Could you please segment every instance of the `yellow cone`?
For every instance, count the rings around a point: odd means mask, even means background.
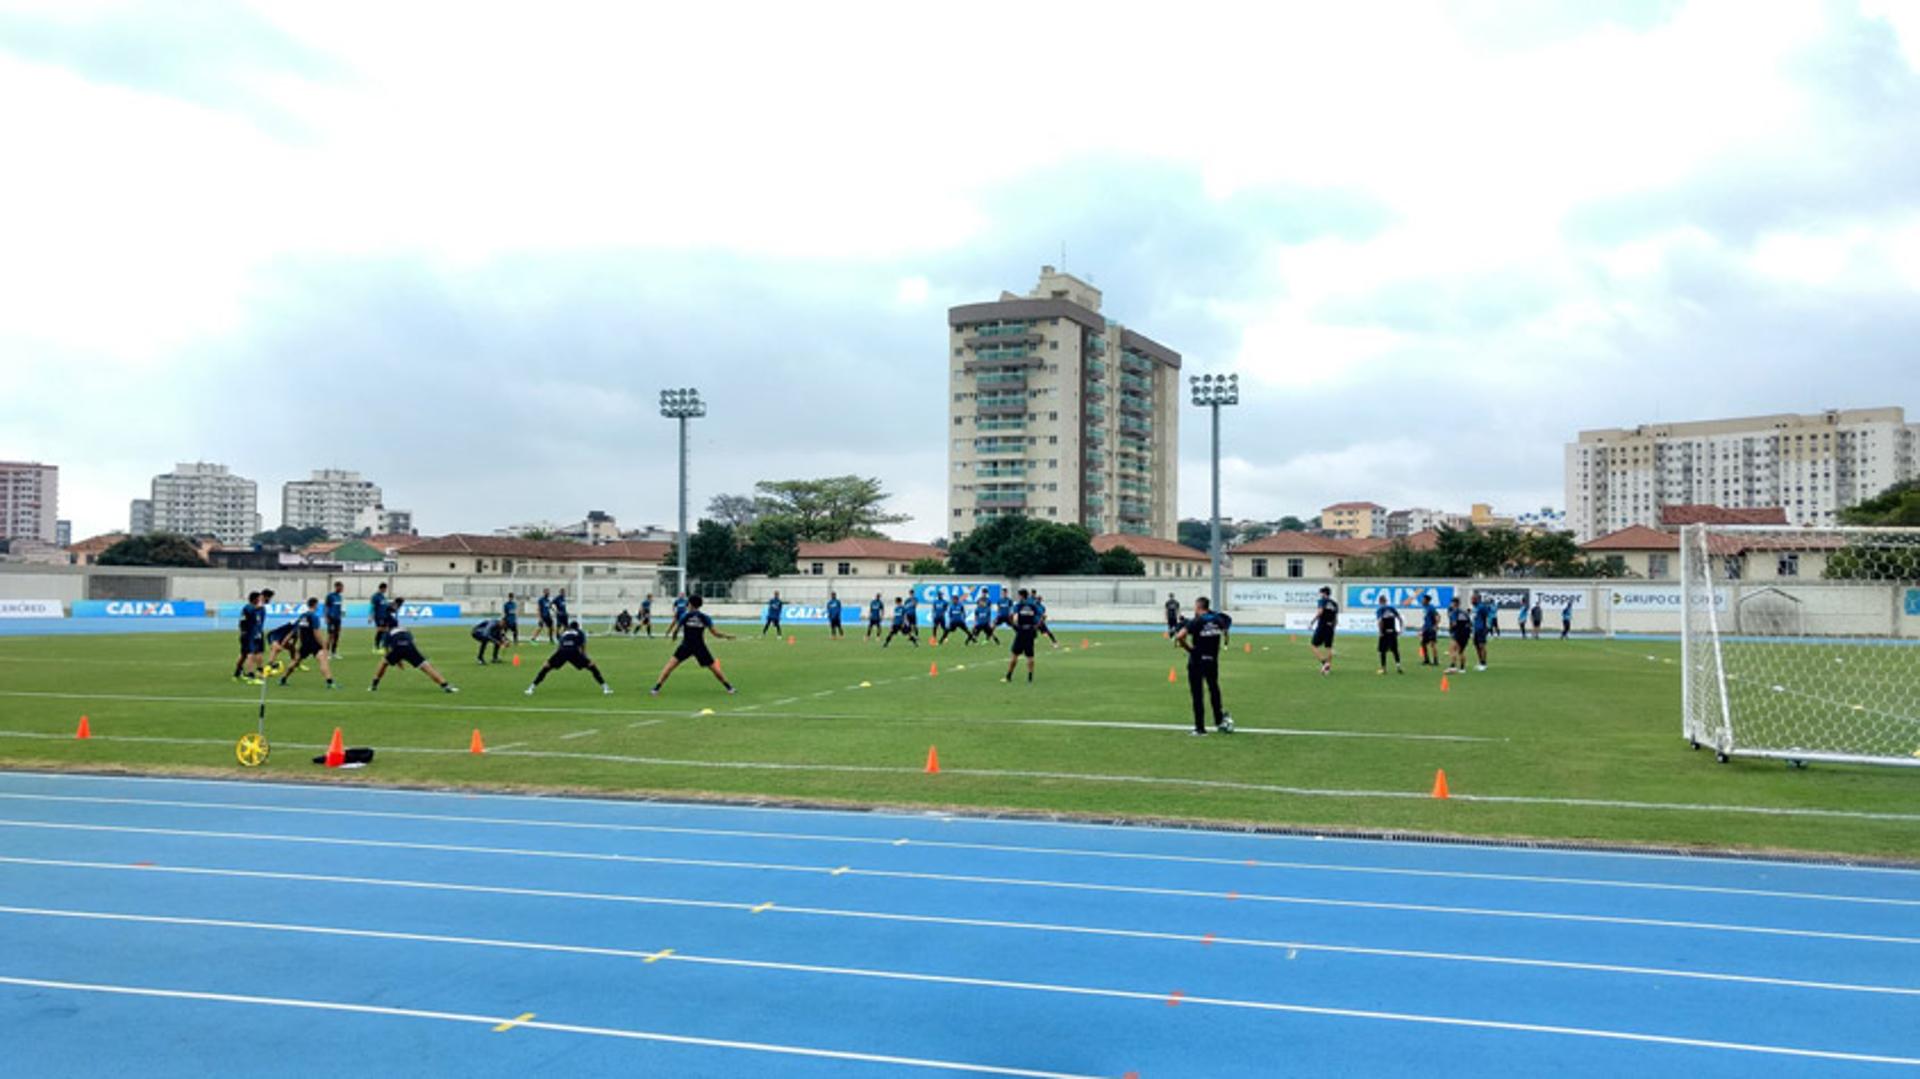
[[[704,708],[697,714],[703,716],[709,716],[715,714],[714,710],[710,708]]]

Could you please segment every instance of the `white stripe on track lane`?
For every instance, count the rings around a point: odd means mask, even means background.
[[[1330,898],[1243,891],[1220,891],[997,876],[719,859],[699,859],[598,852],[579,852],[350,838],[65,823],[0,819],[0,827],[62,831],[199,838],[262,843],[350,847],[620,864],[668,866],[960,884],[1261,903],[1341,909],[1393,911],[1484,918],[1608,925],[1887,944],[1920,945],[1920,937],[1583,913]]]
[[[789,816],[796,810],[735,802],[707,802],[660,797],[630,800],[550,794],[531,796],[482,791],[457,793],[401,787],[374,787],[291,780],[270,783],[160,775],[99,775],[80,772],[0,772],[0,777],[22,775],[68,783],[95,783],[206,787],[234,790],[244,785],[331,797],[364,798],[371,792],[383,797],[428,800],[450,799],[520,802],[536,796],[542,804],[592,806],[667,807],[676,812]],[[1130,834],[1138,834],[1145,825],[1096,821],[975,814],[879,807],[871,809],[808,808],[799,811],[821,820],[847,816],[864,821],[882,819],[906,825],[932,823],[961,829],[969,827]],[[1578,859],[1599,862],[1623,861],[1671,863],[1685,856],[1659,850],[1594,849],[1556,844],[1515,846],[1492,835],[1486,842],[1462,841],[1446,845],[1484,854]],[[1435,845],[1426,841],[1312,833],[1274,834],[1201,827],[1180,830],[1180,834],[1198,840],[1253,841],[1281,846],[1305,842],[1393,849],[1414,847],[1431,852]],[[1798,872],[1920,879],[1920,870],[1908,867],[1783,859],[1757,854],[1730,858],[1709,858],[1708,862],[1728,861],[1749,866],[1765,866]],[[227,746],[225,740],[181,739],[188,743]],[[67,738],[71,736],[33,735],[42,738]],[[430,752],[466,752],[436,749]]]
[[[719,1039],[640,1030],[579,1025],[542,1020],[328,1001],[151,987],[65,981],[0,975],[0,984],[52,990],[247,1005],[430,1020],[494,1027],[510,1022],[515,1030],[531,1030],[857,1062],[1036,1079],[1102,1079],[1088,1075],[769,1043]]]
[[[943,774],[992,779],[1046,779],[1063,781],[1242,791],[1304,797],[1403,800],[1428,800],[1428,792],[1414,790],[1329,789],[1179,777],[945,767]],[[1606,808],[1643,811],[1734,814],[1773,817],[1912,822],[1920,823],[1920,813],[1890,813],[1814,808],[1647,802],[1516,795],[1482,795],[1458,793],[1449,796],[1455,802]],[[501,757],[520,757],[670,767],[862,774],[919,775],[924,769],[917,767],[786,762],[720,761],[613,754],[573,753],[549,750],[517,750],[494,755]],[[94,734],[95,741],[229,746],[225,740]],[[467,749],[447,747],[384,746],[385,753],[467,754]],[[0,731],[0,738],[71,741],[72,735],[43,732]],[[779,718],[764,712],[757,718]]]
[[[1920,907],[1920,899],[1563,876],[1355,865],[1332,863],[1165,854],[1082,848],[918,839],[906,839],[908,845],[934,849],[1260,869],[1603,888],[1911,907]],[[136,806],[228,812],[280,813],[301,816],[464,824],[492,827],[526,827],[573,831],[717,837],[893,848],[901,844],[898,837],[837,835],[833,834],[553,820],[547,819],[329,808],[242,802],[219,802],[74,795],[57,795],[0,791],[0,800],[110,806]]]
[[[1920,987],[1822,981],[1707,971],[1468,953],[1329,944],[1300,940],[1278,940],[990,919],[775,904],[770,910],[791,916],[903,923],[1213,946],[1565,971],[1878,995],[1920,997]],[[517,894],[529,892],[541,898],[561,898],[753,912],[760,903],[687,900],[664,897],[596,894],[472,886],[449,883],[185,867],[130,866],[122,864],[20,859],[29,864],[126,872],[158,872],[387,887]],[[10,906],[0,906],[0,913],[194,925],[230,925],[289,930],[295,928],[268,923]],[[554,945],[547,949],[626,955],[624,950]],[[376,935],[374,931],[309,927],[309,931],[353,935]]]

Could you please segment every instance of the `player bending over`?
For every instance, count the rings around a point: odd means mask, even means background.
[[[1378,675],[1385,675],[1387,656],[1391,654],[1397,672],[1403,674],[1398,639],[1404,624],[1402,617],[1395,606],[1389,603],[1383,594],[1376,609],[1375,616],[1378,632],[1377,646],[1379,657]]]
[[[492,662],[496,664],[501,663],[500,650],[507,640],[504,620],[487,619],[479,622],[472,628],[470,636],[479,644],[475,662],[483,666],[487,664],[486,651],[490,644],[493,650]]]
[[[410,630],[400,627],[396,623],[386,634],[386,650],[369,686],[369,692],[378,691],[381,680],[389,667],[403,664],[410,665],[419,670],[446,693],[457,693],[458,689],[447,681],[419,651]]]
[[[916,630],[910,618],[907,606],[900,597],[895,597],[891,628],[882,644],[883,649],[889,645],[894,637],[904,635],[917,648],[919,644]]]
[[[616,634],[631,634],[633,626],[633,619],[631,613],[623,608],[614,619],[613,630]]]
[[[281,686],[287,686],[291,674],[304,669],[304,660],[316,656],[328,690],[335,689],[335,684],[331,669],[330,657],[321,635],[321,622],[318,599],[309,597],[304,608],[295,618],[293,633],[286,644],[290,654],[288,668],[278,681]]]
[[[705,640],[707,633],[718,639],[734,639],[717,628],[711,617],[702,610],[703,598],[696,595],[689,598],[687,612],[678,624],[685,639],[664,667],[650,693],[657,696],[674,670],[686,660],[691,659],[710,671],[730,695],[737,690],[725,677],[718,660],[711,654]]]
[[[586,652],[587,635],[577,622],[569,623],[559,636],[557,646],[525,691],[525,695],[532,696],[547,674],[564,666],[571,666],[576,669],[585,669],[600,686],[603,695],[611,695],[613,691]]]
[[[1020,659],[1023,655],[1027,661],[1027,682],[1032,683],[1034,676],[1036,640],[1042,625],[1038,603],[1030,599],[1026,589],[1019,589],[1017,600],[1012,607],[1011,620],[1014,636],[1011,648],[1011,658],[1002,682],[1011,683]]]
[[[1193,736],[1203,736],[1208,733],[1204,723],[1203,684],[1209,692],[1215,728],[1221,734],[1233,734],[1234,727],[1230,714],[1224,711],[1219,680],[1220,658],[1223,646],[1228,642],[1232,622],[1229,615],[1211,610],[1209,598],[1203,596],[1195,599],[1195,614],[1176,629],[1172,638],[1175,645],[1188,652],[1188,678],[1194,722]]]

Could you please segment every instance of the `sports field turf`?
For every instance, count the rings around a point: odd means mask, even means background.
[[[731,698],[698,667],[682,667],[659,699],[646,692],[670,648],[664,641],[596,636],[591,649],[616,691],[604,698],[584,672],[556,671],[533,699],[521,695],[546,648],[522,647],[522,666],[476,666],[464,627],[417,630],[423,650],[463,691],[449,697],[412,670],[391,670],[377,695],[368,693],[370,632],[350,631],[336,691],[326,691],[316,670],[269,689],[267,731],[275,753],[255,774],[282,778],[986,808],[1255,824],[1836,852],[1920,860],[1920,771],[1827,765],[1797,771],[1775,761],[1716,762],[1679,739],[1677,643],[1638,641],[1494,641],[1493,671],[1452,676],[1447,693],[1431,668],[1376,676],[1368,638],[1342,638],[1342,659],[1333,677],[1319,676],[1303,640],[1286,635],[1237,634],[1223,667],[1227,701],[1242,733],[1192,739],[1181,657],[1156,632],[1061,632],[1062,650],[1040,649],[1038,681],[1001,685],[1005,647],[880,648],[800,626],[793,644],[753,635],[714,647],[741,692]],[[165,770],[240,775],[231,747],[254,723],[259,690],[231,682],[230,633],[0,638],[0,764],[22,767]],[[364,771],[328,772],[309,763],[335,727],[379,755]],[[1453,798],[1430,798],[1436,770],[1444,768]],[[924,774],[928,749],[938,746],[941,774]],[[475,728],[489,747],[484,757],[467,752]],[[72,737],[83,713],[94,737]]]

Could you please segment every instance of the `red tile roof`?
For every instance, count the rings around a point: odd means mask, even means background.
[[[1367,501],[1349,501],[1337,503],[1324,507],[1322,512],[1369,510],[1386,510],[1385,506]]]
[[[1581,545],[1582,549],[1593,551],[1677,551],[1680,545],[1677,534],[1657,530],[1641,525],[1634,525],[1599,537]]]
[[[453,534],[408,544],[400,550],[409,555],[429,555],[448,554],[560,561],[610,561],[665,562],[672,547],[667,543],[626,541],[595,546],[564,541],[527,539],[459,534]]]
[[[1312,554],[1339,557],[1349,557],[1364,553],[1355,546],[1359,541],[1304,532],[1280,532],[1231,548],[1233,554]]]
[[[1675,504],[1660,507],[1660,523],[1668,527],[1696,524],[1751,525],[1787,525],[1789,522],[1783,507],[1747,508],[1730,508],[1701,504]]]
[[[1137,555],[1150,558],[1192,561],[1204,563],[1208,561],[1207,553],[1173,541],[1152,537],[1121,533],[1107,533],[1093,537],[1091,543],[1096,552],[1103,553],[1115,547],[1124,546]]]
[[[867,538],[849,538],[831,542],[802,543],[798,545],[799,558],[803,560],[858,559],[910,562],[922,558],[937,558],[944,561],[948,552],[930,544]]]

